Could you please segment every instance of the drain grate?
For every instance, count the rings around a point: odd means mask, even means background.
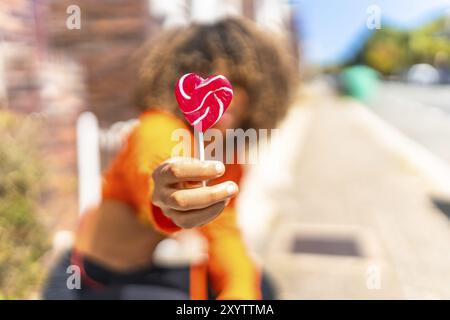
[[[292,252],[298,254],[316,254],[329,255],[346,256],[361,257],[362,255],[359,246],[353,238],[333,238],[329,237],[325,238],[321,237],[313,237],[299,236],[293,239]]]
[[[435,198],[433,198],[432,201],[436,208],[437,208],[442,212],[449,218],[450,218],[450,201],[446,200],[442,200]]]

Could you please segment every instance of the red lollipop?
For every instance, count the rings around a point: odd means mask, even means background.
[[[230,82],[222,75],[216,75],[204,79],[198,75],[193,73],[189,73],[182,76],[178,81],[175,87],[175,95],[180,108],[188,122],[193,126],[197,137],[199,149],[199,156],[200,160],[204,160],[204,151],[203,132],[218,122],[230,104],[233,97],[233,91]],[[207,184],[203,181],[203,187]]]
[[[180,108],[188,122],[197,130],[201,132],[205,132],[209,128],[218,122],[228,107],[233,97],[233,91],[230,82],[222,75],[211,76],[205,79],[193,73],[189,73],[182,76],[178,81],[175,88],[175,95]]]

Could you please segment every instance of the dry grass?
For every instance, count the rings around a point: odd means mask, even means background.
[[[44,275],[41,259],[48,247],[48,237],[45,229],[37,216],[37,203],[41,190],[43,172],[39,160],[37,135],[39,128],[34,119],[19,117],[6,112],[0,112],[0,247],[0,299],[25,299],[30,298],[42,282]]]

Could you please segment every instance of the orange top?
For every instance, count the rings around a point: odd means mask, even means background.
[[[148,111],[141,115],[139,124],[130,135],[127,142],[106,172],[103,181],[103,199],[109,199],[120,200],[132,206],[136,211],[139,219],[149,223],[157,230],[164,234],[170,234],[181,229],[162,213],[161,209],[151,204],[151,197],[153,188],[152,171],[162,162],[170,158],[173,148],[181,142],[171,138],[174,130],[182,128],[188,129],[183,121],[168,113],[160,111]],[[258,270],[248,255],[236,222],[236,213],[232,200],[219,217],[206,225],[197,229],[207,239],[209,256],[207,268],[207,274],[202,278],[211,280],[213,291],[218,293],[218,299],[260,299],[260,278]],[[198,275],[199,267],[191,268],[191,298],[196,299],[207,299],[207,290],[203,289],[201,279]],[[239,183],[242,171],[240,165],[236,164],[226,165],[225,174],[216,181],[230,180]]]

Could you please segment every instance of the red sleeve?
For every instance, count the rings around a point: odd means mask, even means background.
[[[151,209],[150,211],[153,217],[153,221],[155,226],[156,227],[161,231],[165,233],[172,233],[180,230],[181,228],[174,223],[171,219],[165,216],[160,208],[152,204],[151,205]]]

